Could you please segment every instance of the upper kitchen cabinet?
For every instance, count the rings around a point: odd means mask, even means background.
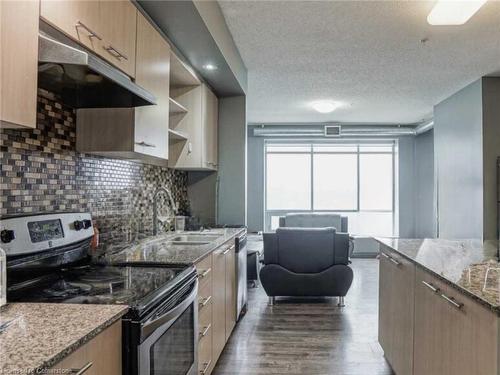
[[[15,128],[19,127],[36,128],[36,115],[38,44],[39,1],[0,1],[0,43],[2,50],[0,57],[0,124],[2,128]]]
[[[179,86],[180,82],[187,82],[186,80],[180,81],[178,77],[173,79],[177,86],[171,85],[171,96],[181,107],[186,109],[187,112],[171,115],[170,122],[170,128],[171,136],[169,158],[169,166],[174,168],[186,170],[205,170],[212,171],[217,169],[217,137],[218,115],[218,100],[214,93],[204,84],[196,86],[191,85]],[[177,137],[172,137],[173,132],[185,135],[185,139],[181,139]],[[171,81],[173,77],[171,73]]]
[[[102,28],[100,18],[100,1],[67,1],[41,0],[40,13],[41,18],[94,52],[99,53],[99,48],[102,48]]]
[[[136,28],[137,8],[129,1],[67,1],[41,0],[40,15],[42,19],[74,39],[89,49],[120,69],[131,77],[135,77],[136,39]]]
[[[136,22],[138,13],[136,7],[129,1],[100,1],[100,19],[103,31],[103,38],[104,42],[102,47],[104,51],[104,57],[113,64],[124,71],[130,76],[134,77],[136,53]]]
[[[79,151],[114,157],[118,157],[137,160],[158,165],[166,165],[168,157],[169,138],[168,134],[169,112],[170,46],[165,40],[145,18],[138,12],[137,23],[136,83],[150,92],[155,96],[157,101],[156,105],[133,108],[95,109],[78,109],[77,114],[77,147]]]

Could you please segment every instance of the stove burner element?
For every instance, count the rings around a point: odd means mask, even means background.
[[[53,284],[49,287],[42,290],[41,293],[44,298],[51,299],[64,299],[69,298],[73,296],[85,294],[89,293],[92,288],[90,285],[79,283],[74,283],[68,282],[64,280],[60,280]]]

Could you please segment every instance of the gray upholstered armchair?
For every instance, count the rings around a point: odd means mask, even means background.
[[[353,277],[352,269],[348,265],[348,249],[349,235],[342,233],[337,233],[335,228],[278,228],[276,233],[264,233],[264,265],[260,271],[260,277],[262,285],[270,299],[270,304],[274,303],[274,296],[316,296],[339,297],[339,305],[344,306],[344,298],[352,283]]]

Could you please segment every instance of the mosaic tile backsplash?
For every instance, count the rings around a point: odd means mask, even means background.
[[[166,168],[126,161],[78,153],[75,149],[76,139],[76,126],[75,111],[61,104],[50,93],[40,90],[38,97],[38,113],[37,128],[33,130],[0,129],[0,186],[1,190],[0,205],[1,215],[22,214],[61,211],[90,211],[94,218],[99,229],[101,242],[106,245],[116,240],[124,240],[137,233],[150,233],[152,229],[152,203],[154,193],[158,187],[165,186],[170,189],[181,214],[189,212],[189,204],[187,194],[187,173]],[[159,216],[166,214],[169,210],[167,196],[160,198]]]

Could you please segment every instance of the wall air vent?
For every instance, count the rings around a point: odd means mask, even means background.
[[[324,136],[327,137],[340,137],[341,135],[341,126],[339,125],[326,125],[324,128]]]

